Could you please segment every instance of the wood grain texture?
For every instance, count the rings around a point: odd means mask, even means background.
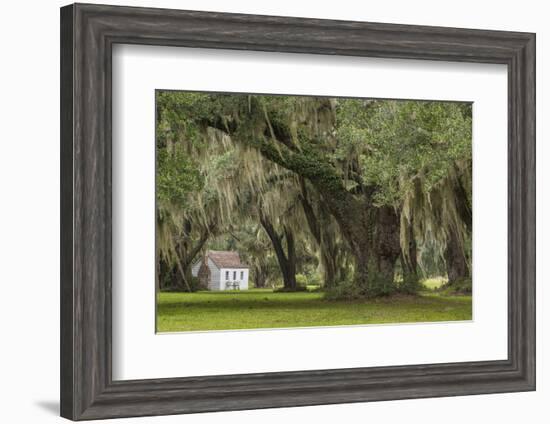
[[[72,15],[73,9],[72,6],[61,9],[61,28],[60,35],[61,43],[60,62],[61,78],[60,85],[61,89],[60,130],[61,137],[60,152],[61,159],[60,164],[60,230],[60,247],[61,306],[60,363],[60,409],[63,416],[74,416],[73,409],[75,398],[73,394],[74,384],[73,363],[74,342],[73,335],[73,277],[72,272],[74,264],[72,252],[73,246],[73,161],[73,95],[72,91],[73,71],[73,22]]]
[[[61,9],[61,415],[74,420],[279,407],[535,390],[535,34],[524,33],[232,14],[75,4]],[[507,64],[509,72],[508,196],[509,206],[508,274],[509,294],[509,359],[494,361],[236,375],[124,381],[111,380],[111,194],[111,58],[113,43],[120,43],[360,56]]]

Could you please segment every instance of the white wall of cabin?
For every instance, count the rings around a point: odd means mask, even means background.
[[[217,266],[211,259],[212,258],[208,258],[208,266],[210,270],[210,277],[209,281],[208,286],[210,290],[222,290],[223,288],[220,283],[221,283],[221,278],[222,274]]]
[[[208,264],[210,271],[210,279],[208,283],[208,288],[215,291],[220,290],[226,290],[226,282],[225,273],[229,271],[230,275],[229,281],[238,281],[240,290],[248,290],[249,269],[245,268],[223,268],[220,270],[214,262],[208,257]],[[192,266],[192,275],[197,277],[202,263],[202,259]],[[233,272],[237,272],[235,280],[233,277]],[[239,277],[243,271],[243,278]]]
[[[238,281],[240,290],[248,290],[248,284],[249,270],[246,268],[222,268],[220,275],[220,284],[221,290],[225,290],[226,285],[226,281]],[[226,272],[229,272],[229,280],[226,279]],[[236,272],[236,278],[233,278],[233,272]],[[243,277],[241,280],[241,272],[243,272]]]

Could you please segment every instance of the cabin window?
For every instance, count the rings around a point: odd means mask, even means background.
[[[229,271],[226,271],[226,280],[229,280],[229,273],[230,275]]]
[[[236,280],[236,271],[234,271],[233,274],[233,280]]]
[[[243,280],[244,280],[244,273],[242,270],[240,273],[240,279]]]

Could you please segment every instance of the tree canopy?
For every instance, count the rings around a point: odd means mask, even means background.
[[[208,245],[239,250],[252,267],[257,286],[281,280],[287,290],[297,290],[305,276],[315,281],[321,274],[323,287],[346,296],[374,297],[400,290],[415,291],[419,273],[424,271],[447,273],[450,283],[469,278],[471,241],[471,107],[469,103],[231,94],[159,91],[157,95],[157,232],[159,251],[159,284],[192,290],[190,265]]]

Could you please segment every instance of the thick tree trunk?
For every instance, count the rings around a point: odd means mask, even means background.
[[[211,230],[207,228],[203,229],[203,230],[198,241],[193,245],[191,244],[190,239],[191,224],[187,222],[184,225],[184,232],[176,246],[177,257],[176,264],[177,272],[172,279],[174,288],[185,291],[192,291],[193,286],[192,281],[192,264],[196,257],[207,241]]]
[[[324,276],[324,286],[328,288],[333,287],[340,279],[337,272],[337,265],[335,262],[335,252],[331,251],[325,244],[321,250],[321,263],[323,270]]]
[[[470,276],[468,265],[464,252],[455,233],[451,231],[448,239],[446,248],[444,253],[448,278],[448,283],[451,284],[461,280],[468,279]]]
[[[285,283],[285,288],[292,290],[295,290],[297,286],[296,279],[296,252],[295,245],[294,236],[292,232],[289,228],[285,226],[284,230],[285,238],[287,246],[287,260],[285,274],[286,272]]]
[[[394,281],[394,271],[395,265],[400,253],[400,242],[399,237],[400,225],[399,218],[393,207],[385,206],[378,209],[378,217],[375,229],[375,254],[378,260],[378,271],[385,281],[393,285]]]
[[[374,297],[389,294],[395,290],[394,273],[394,267],[401,251],[399,239],[400,224],[397,214],[393,208],[388,206],[376,207],[370,202],[368,194],[353,196],[346,192],[334,195],[333,189],[323,192],[325,186],[321,184],[317,185],[314,184],[321,193],[326,206],[339,225],[342,235],[349,245],[355,261],[355,272],[354,279],[366,297]]]
[[[259,288],[265,288],[267,283],[267,270],[261,265],[255,265],[253,269],[254,271],[254,287]]]
[[[400,254],[399,231],[399,219],[394,209],[390,207],[371,207],[363,215],[363,220],[356,225],[355,231],[345,234],[347,239],[350,243],[355,260],[355,278],[356,282],[366,297],[373,297],[390,294],[396,289],[394,277],[395,264]]]
[[[389,294],[395,290],[394,272],[395,264],[401,252],[399,237],[400,225],[398,216],[394,209],[388,206],[380,207],[373,206],[368,199],[368,195],[364,195],[362,202],[359,196],[354,196],[343,194],[334,198],[329,191],[323,194],[324,204],[336,220],[343,236],[349,246],[354,258],[355,266],[354,280],[366,297],[374,297]],[[324,261],[328,271],[334,273],[331,277],[333,282],[339,265],[334,261],[337,257],[336,249],[325,249]],[[334,247],[329,242],[322,247]],[[320,191],[323,186],[319,186]]]
[[[310,196],[304,179],[300,177],[301,193],[300,198],[308,226],[317,243],[320,253],[321,264],[323,271],[324,286],[329,288],[335,285],[342,277],[339,272],[341,266],[338,262],[339,256],[338,248],[334,239],[323,230],[330,225],[330,216],[321,203],[316,212],[310,200]]]
[[[191,274],[191,266],[187,269],[183,267],[181,260],[177,257],[176,262],[177,269],[179,272],[179,278],[175,280],[177,288],[183,290],[190,292],[192,291],[191,280],[192,275]]]
[[[169,264],[161,257],[158,264],[158,274],[159,290],[163,290],[175,287],[174,277],[177,273],[175,267]]]
[[[264,229],[268,235],[272,243],[276,255],[283,279],[284,288],[288,290],[295,290],[297,286],[296,281],[296,254],[293,234],[286,226],[284,229],[284,238],[286,239],[287,253],[285,253],[283,245],[283,236],[278,234],[270,220],[260,212],[260,221]]]
[[[456,201],[457,209],[458,214],[464,224],[465,224],[468,231],[471,235],[472,229],[472,209],[471,205],[470,196],[468,196],[468,190],[464,187],[463,183],[460,178],[459,178],[453,186],[453,190]],[[455,168],[458,174],[459,172],[455,164]]]
[[[404,230],[407,232],[408,246],[403,246],[400,255],[400,259],[403,276],[403,290],[411,292],[417,290],[418,276],[417,249],[417,245],[414,233],[413,221],[404,224],[408,227]]]

